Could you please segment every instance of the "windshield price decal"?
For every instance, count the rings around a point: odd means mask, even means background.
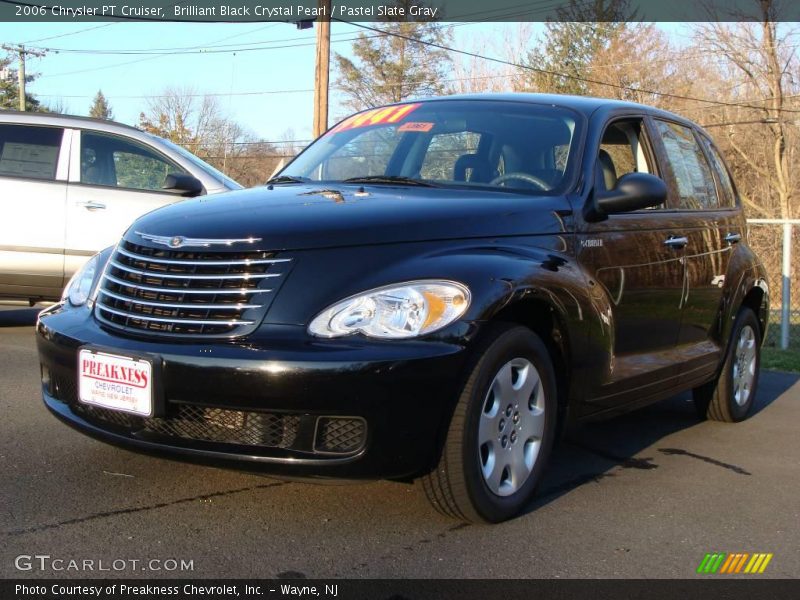
[[[435,124],[431,122],[407,122],[402,125],[398,128],[398,132],[406,132],[410,131],[417,132],[429,132],[433,128]]]
[[[381,124],[392,123],[398,122],[420,106],[420,103],[397,105],[369,110],[352,116],[342,122],[330,131],[331,134],[338,133],[351,129]]]

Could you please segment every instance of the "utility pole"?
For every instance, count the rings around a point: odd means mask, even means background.
[[[26,81],[26,71],[25,67],[26,55],[41,57],[45,55],[44,51],[26,49],[23,45],[14,46],[4,45],[2,47],[5,51],[17,53],[19,58],[18,75],[19,111],[26,111],[26,93],[25,89]]]
[[[330,56],[330,32],[331,0],[318,0],[318,6],[321,10],[316,33],[316,59],[315,70],[314,105],[313,134],[315,138],[323,134],[328,129],[328,103]]]

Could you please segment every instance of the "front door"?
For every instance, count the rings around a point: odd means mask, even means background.
[[[136,218],[152,210],[181,199],[161,189],[166,175],[170,173],[181,173],[186,171],[150,148],[134,140],[111,134],[81,131],[80,148],[73,152],[73,162],[78,164],[72,168],[67,197],[66,270],[68,274],[75,271],[90,256],[106,247],[117,243],[121,236]]]
[[[624,214],[612,215],[605,221],[588,224],[578,237],[578,259],[593,276],[592,285],[600,285],[611,308],[607,316],[610,335],[613,336],[611,368],[589,394],[597,409],[646,398],[648,393],[677,377],[674,356],[680,328],[682,299],[684,294],[684,256],[686,243],[673,213],[658,207]],[[598,150],[595,188],[602,190],[613,189],[618,178],[629,172],[658,173],[642,120],[627,119],[612,123],[607,127]]]

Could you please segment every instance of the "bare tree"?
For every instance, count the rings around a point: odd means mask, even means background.
[[[743,106],[727,108],[716,115],[732,125],[720,127],[736,161],[744,164],[767,188],[781,218],[791,218],[796,213],[797,189],[790,165],[792,150],[789,141],[796,138],[796,122],[790,118],[791,102],[787,95],[794,95],[798,90],[798,59],[790,41],[798,35],[797,30],[776,22],[775,4],[770,0],[758,0],[761,21],[757,23],[742,23],[730,24],[718,22],[697,26],[696,37],[698,46],[713,52],[720,60],[720,65],[738,85],[730,97],[733,102],[740,101]],[[750,206],[764,213],[772,212],[770,198],[758,199],[752,196],[747,199]],[[754,128],[743,125],[764,125]]]

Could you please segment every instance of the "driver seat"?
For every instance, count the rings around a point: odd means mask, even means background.
[[[598,186],[602,182],[606,191],[612,190],[616,185],[618,180],[614,163],[609,153],[605,149],[600,149],[598,153],[596,177],[596,183]]]
[[[491,166],[487,160],[477,154],[463,154],[455,161],[453,169],[453,181],[488,183],[493,179]],[[471,171],[467,177],[467,170]]]

